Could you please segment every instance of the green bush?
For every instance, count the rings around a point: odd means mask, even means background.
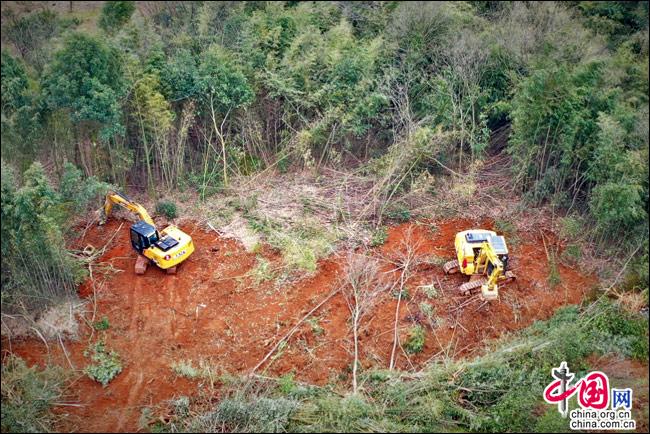
[[[571,265],[577,264],[580,260],[582,256],[582,251],[579,245],[575,244],[571,244],[566,247],[561,256],[563,261]]]
[[[565,239],[572,241],[578,240],[584,234],[585,230],[585,226],[583,221],[579,217],[573,216],[569,216],[560,218],[560,236]]]
[[[85,276],[81,262],[67,252],[63,227],[69,227],[68,220],[71,216],[61,205],[61,197],[48,180],[42,165],[36,161],[24,174],[22,185],[18,186],[14,172],[3,163],[2,168],[2,198],[1,219],[3,310],[14,309],[16,305],[34,312],[60,301],[76,297],[76,286]]]
[[[494,223],[494,227],[496,232],[501,235],[501,234],[511,236],[515,234],[516,230],[515,224],[508,220],[500,219],[496,219]]]
[[[156,212],[163,215],[169,219],[173,219],[177,217],[177,208],[175,203],[171,201],[165,200],[161,200],[156,205]]]
[[[402,205],[395,205],[388,208],[386,215],[389,219],[402,223],[409,221],[412,217],[410,210],[406,207]]]
[[[64,384],[68,378],[68,373],[58,367],[47,367],[41,370],[36,367],[28,367],[22,359],[11,354],[2,363],[1,373],[2,395],[1,405],[2,421],[2,432],[50,432],[53,428],[54,415],[50,411],[52,404],[59,399],[64,388]]]
[[[409,336],[404,346],[405,350],[409,353],[413,354],[422,352],[424,348],[425,340],[425,329],[420,325],[415,325],[409,332]]]
[[[110,324],[108,319],[105,315],[100,321],[96,321],[93,325],[94,329],[98,331],[104,331],[109,329],[110,328]]]
[[[135,10],[135,2],[131,1],[106,1],[102,9],[99,21],[99,25],[106,33],[114,33],[128,21]]]
[[[114,351],[109,351],[106,349],[104,341],[100,339],[93,347],[84,351],[84,357],[90,357],[94,364],[88,365],[83,371],[92,379],[102,384],[104,387],[122,371],[122,366],[120,357],[118,353]]]
[[[376,247],[384,244],[388,238],[388,232],[386,227],[384,226],[380,226],[382,227],[377,228],[372,235],[371,241],[370,242],[370,246],[372,247]]]
[[[296,389],[296,385],[293,373],[289,373],[280,377],[278,383],[279,388],[280,392],[284,395],[289,395]]]
[[[62,201],[70,214],[77,214],[90,209],[96,209],[98,203],[102,203],[101,200],[112,187],[106,183],[98,181],[95,177],[89,177],[84,179],[83,173],[74,165],[68,162],[64,166],[64,170],[59,183],[59,191]]]

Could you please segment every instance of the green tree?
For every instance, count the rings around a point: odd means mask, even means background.
[[[106,142],[116,135],[123,134],[124,129],[121,118],[122,114],[120,101],[125,89],[120,57],[116,50],[99,39],[78,33],[74,33],[65,40],[63,48],[57,52],[43,83],[47,107],[51,110],[64,110],[70,117],[75,129],[79,160],[87,174],[92,175],[94,171],[92,142],[98,140]]]
[[[223,178],[224,185],[228,184],[226,139],[225,134],[225,127],[229,118],[234,111],[249,104],[254,99],[254,93],[240,67],[229,52],[218,45],[213,45],[204,53],[202,61],[199,67],[199,86],[202,98],[209,111],[215,133],[219,140],[221,146]],[[206,172],[204,169],[204,181]]]
[[[98,24],[106,33],[113,33],[120,29],[126,22],[128,22],[135,10],[135,2],[131,1],[106,1],[102,9]]]
[[[4,50],[1,51],[1,67],[0,71],[1,83],[1,104],[3,116],[10,116],[26,103],[26,95],[28,84],[27,74],[22,64]]]
[[[137,122],[144,151],[145,164],[147,171],[147,186],[152,194],[154,190],[154,177],[151,166],[157,161],[156,167],[161,171],[160,178],[170,187],[175,184],[169,165],[171,156],[169,150],[170,142],[169,134],[174,116],[169,104],[159,90],[159,81],[157,75],[148,74],[138,80],[133,91],[132,112]]]

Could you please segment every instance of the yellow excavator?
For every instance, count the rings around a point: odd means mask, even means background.
[[[508,268],[509,253],[504,236],[499,236],[493,231],[477,229],[457,233],[455,239],[455,246],[457,258],[444,264],[443,269],[446,274],[452,274],[459,271],[464,274],[470,276],[470,281],[463,284],[458,288],[462,295],[468,295],[480,288],[482,298],[486,300],[494,300],[498,298],[498,288],[500,283],[508,283],[514,280],[516,276]]]
[[[191,237],[173,224],[159,232],[156,228],[155,224],[146,209],[123,194],[115,192],[109,192],[106,196],[102,215],[100,219],[100,225],[105,223],[110,215],[114,204],[119,205],[128,210],[137,214],[141,218],[130,227],[130,238],[132,246],[138,254],[135,267],[135,274],[144,274],[149,263],[154,263],[160,268],[166,270],[168,274],[175,274],[177,266],[188,258],[194,251],[194,245]]]

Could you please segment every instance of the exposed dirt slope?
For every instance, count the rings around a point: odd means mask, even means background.
[[[235,240],[221,238],[216,232],[206,232],[193,224],[180,226],[195,239],[196,252],[172,277],[151,266],[144,276],[133,275],[135,255],[129,244],[128,224],[124,224],[102,259],[121,271],[94,282],[97,292],[97,319],[106,316],[112,325],[105,335],[108,347],[117,350],[124,360],[124,371],[105,388],[84,376],[72,385],[81,407],[62,407],[58,411],[70,414],[63,429],[99,432],[137,430],[141,408],[196,391],[197,383],[174,375],[169,365],[184,359],[206,360],[223,372],[246,374],[298,320],[339,285],[347,257],[342,253],[320,261],[317,272],[297,282],[278,286],[273,280],[257,283],[247,274],[258,261],[257,255],[263,256],[275,267],[281,267],[281,256],[267,247],[258,253],[249,253]],[[440,266],[430,265],[419,267],[407,284],[410,297],[402,303],[400,313],[400,334],[404,340],[414,323],[421,323],[427,330],[424,351],[415,355],[398,354],[397,366],[402,369],[418,369],[435,356],[458,357],[480,352],[484,341],[527,326],[535,320],[548,318],[559,306],[579,302],[593,289],[596,279],[559,264],[560,284],[552,290],[547,283],[549,265],[541,232],[518,234],[519,241],[510,243],[513,269],[519,277],[516,282],[501,289],[501,300],[484,306],[478,299],[459,309],[469,299],[457,294],[455,288],[466,279],[459,275],[445,276]],[[314,314],[314,321],[304,323],[276,358],[262,368],[269,375],[280,375],[293,371],[299,380],[316,384],[346,382],[351,359],[348,306],[339,293]],[[418,224],[409,223],[391,228],[387,242],[373,251],[374,255],[389,258],[399,252],[408,236],[421,255],[446,259],[453,257],[453,238],[456,232],[473,227],[491,227],[491,221],[452,220]],[[366,367],[388,367],[393,338],[396,298],[388,293],[368,316],[361,335],[362,364]],[[37,340],[12,342],[13,351],[31,363],[44,363],[48,360],[68,366],[59,346],[51,344],[49,356],[43,343]],[[91,228],[79,244],[101,248],[120,226],[120,221],[112,220],[105,227]],[[80,370],[89,362],[83,355],[90,334],[90,330],[80,342],[66,342],[66,348],[75,367]],[[424,301],[432,305],[436,318],[436,328],[424,319],[418,305]],[[433,283],[439,290],[437,296],[428,297],[419,286]],[[81,288],[81,297],[93,297],[93,281],[88,281]],[[550,249],[557,248],[554,236],[546,232],[544,239]]]

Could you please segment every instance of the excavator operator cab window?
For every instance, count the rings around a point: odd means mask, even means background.
[[[131,237],[131,243],[134,249],[140,253],[144,250],[155,244],[158,241],[159,237],[158,233],[153,226],[143,221],[140,221],[132,225],[130,233]]]

